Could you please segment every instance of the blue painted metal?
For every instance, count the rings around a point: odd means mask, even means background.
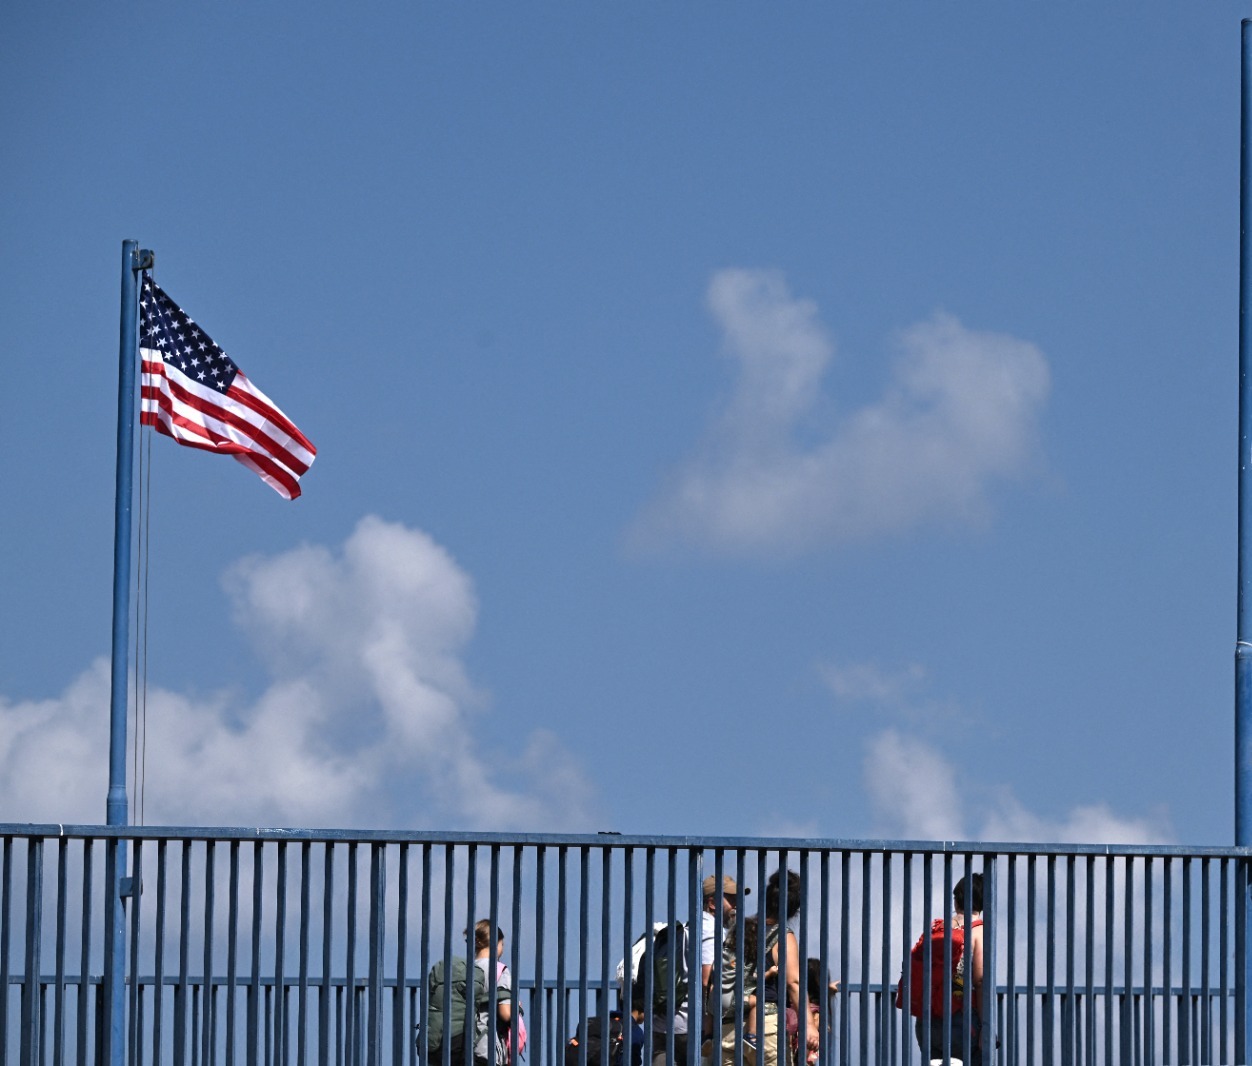
[[[1100,848],[859,843],[840,841],[567,837],[533,845],[514,838],[421,834],[0,826],[0,1061],[94,1066],[110,1046],[108,986],[114,951],[126,954],[124,1062],[205,1066],[254,1061],[260,1066],[418,1064],[415,1028],[430,1007],[422,993],[431,962],[468,953],[476,916],[505,926],[516,1008],[525,1012],[532,1039],[521,1066],[556,1066],[576,1023],[614,1003],[614,967],[652,918],[691,927],[689,969],[697,973],[702,876],[730,874],[754,895],[740,898],[735,930],[763,910],[764,881],[783,863],[800,874],[798,940],[782,947],[844,983],[838,998],[801,1023],[822,1033],[818,1064],[918,1062],[912,1019],[892,1006],[894,986],[917,936],[935,914],[952,918],[951,884],[979,869],[985,876],[983,1047],[1000,1046],[997,1064],[1187,1061],[1233,1061],[1243,960],[1225,928],[1238,922],[1248,849]],[[95,863],[115,864],[124,844],[150,890],[129,907],[126,945],[113,942]],[[932,1025],[947,1029],[954,1058],[976,1034],[939,1012]],[[741,1002],[723,1018],[714,1010],[710,1029],[741,1035],[748,1013]],[[565,866],[544,861],[552,848],[579,858]],[[743,982],[743,994],[761,993],[765,979]],[[549,907],[555,878],[567,905]],[[702,1006],[691,1004],[688,1017],[697,1025]],[[952,949],[939,939],[935,962]]]
[[[105,819],[109,825],[126,825],[128,820],[126,784],[127,665],[130,603],[129,592],[132,546],[131,523],[134,437],[134,415],[136,403],[137,320],[138,304],[137,272],[139,264],[138,243],[127,239],[122,248],[118,410],[116,468],[114,570],[112,627],[112,664],[110,720],[109,777]]]
[[[1240,245],[1238,533],[1237,620],[1235,668],[1235,844],[1242,846],[1252,845],[1252,232],[1252,100],[1252,20],[1244,19],[1241,28]],[[1247,993],[1252,977],[1252,959],[1248,950],[1249,916],[1252,912],[1252,885],[1245,869],[1238,876],[1240,912],[1236,922],[1237,954],[1243,965],[1237,981],[1238,991],[1235,1052],[1240,1061],[1247,1061],[1252,1020],[1252,1002]]]
[[[136,240],[125,240],[122,249],[120,317],[118,409],[114,538],[114,558],[108,790],[106,798],[106,822],[119,827],[128,823],[126,775],[127,659],[130,609],[129,592],[132,545],[131,521],[136,393],[138,269],[151,265],[152,252],[139,250]],[[120,842],[111,860],[108,904],[112,926],[109,941],[118,948],[110,959],[116,969],[109,975],[110,1029],[107,1051],[112,1066],[122,1066],[121,1049],[125,1042],[125,990],[121,977],[124,966],[125,923],[123,881],[126,877],[126,846]]]
[[[1252,19],[1242,21],[1240,189],[1239,423],[1238,554],[1235,747],[1236,753],[1236,845],[1252,845],[1252,234],[1248,233],[1252,223]]]

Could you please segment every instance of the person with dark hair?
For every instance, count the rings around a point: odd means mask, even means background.
[[[819,1047],[809,1047],[805,1058],[806,1066],[813,1066],[817,1063],[820,1049],[820,1040],[833,1033],[833,997],[838,994],[840,987],[839,980],[824,981],[821,960],[817,958],[808,958],[805,968],[807,1001],[808,1005],[808,1032],[817,1032],[819,1037]],[[827,1025],[824,1032],[821,1023],[821,1005],[824,998],[828,1001]],[[793,1056],[799,1060],[798,1031],[792,1036],[791,1047]]]
[[[801,986],[801,962],[798,941],[788,924],[801,910],[801,877],[796,873],[786,869],[784,883],[782,871],[776,871],[767,882],[764,899],[766,933],[764,962],[769,966],[764,975],[764,995],[757,1012],[758,1047],[753,1049],[749,1041],[745,1049],[744,1066],[777,1066],[780,1047],[789,1051],[785,1027],[780,1034],[779,1017],[785,1018],[789,1007],[798,1019],[801,1013],[807,1013],[807,990]],[[808,1026],[806,1036],[806,1054],[818,1050],[820,1035],[814,1027]],[[782,965],[786,1002],[780,1002],[778,976]]]
[[[980,1002],[983,979],[983,879],[980,873],[972,873],[957,882],[952,892],[953,905],[950,931],[942,918],[934,920],[930,930],[921,936],[911,952],[908,972],[910,1013],[916,1017],[916,1037],[924,1058],[941,1061],[944,1056],[943,1035],[945,1013],[951,1015],[951,1058],[962,1058],[966,1066],[982,1066]],[[943,994],[945,979],[945,940],[951,938],[951,1001],[946,1003]],[[923,1012],[926,983],[930,984],[930,1014],[927,1018]],[[925,944],[930,941],[931,973],[925,974]],[[895,1000],[898,1007],[904,1007],[904,976]],[[969,1028],[968,1054],[963,1054],[967,1019]],[[968,926],[966,922],[967,904],[969,912]]]

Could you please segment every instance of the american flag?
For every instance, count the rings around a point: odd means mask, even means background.
[[[182,444],[236,457],[288,500],[300,496],[299,480],[315,458],[316,448],[267,396],[254,386],[238,367],[145,272],[140,299],[141,421]]]

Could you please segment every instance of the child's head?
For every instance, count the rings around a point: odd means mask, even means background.
[[[814,958],[807,960],[806,971],[806,996],[810,1004],[820,1004],[826,984],[822,979],[821,963],[819,959]]]
[[[744,917],[743,939],[744,939],[742,955],[745,969],[750,970],[755,969],[758,955],[758,939],[759,921],[757,915],[751,914]],[[724,942],[727,953],[732,956],[738,954],[737,931],[736,926],[732,925],[728,931]]]

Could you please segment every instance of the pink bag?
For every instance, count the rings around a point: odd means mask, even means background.
[[[519,1000],[517,1010],[513,1018],[511,1028],[516,1032],[517,1044],[517,1051],[519,1056],[525,1052],[527,1045],[527,1029]],[[512,1034],[505,1040],[505,1066],[509,1066],[512,1059]],[[497,961],[497,981],[501,980],[506,970],[505,963]]]

